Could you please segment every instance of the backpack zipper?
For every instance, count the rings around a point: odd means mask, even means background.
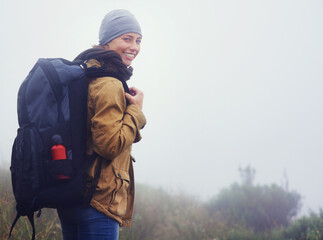
[[[64,122],[64,118],[61,109],[61,100],[63,100],[59,97],[63,95],[58,92],[61,90],[58,85],[61,83],[57,83],[57,79],[58,81],[59,79],[58,75],[55,69],[50,62],[45,62],[45,60],[40,60],[39,63],[43,71],[49,80],[49,82],[54,93],[56,99],[58,111],[58,122]]]

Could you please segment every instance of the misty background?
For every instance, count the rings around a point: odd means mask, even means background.
[[[249,165],[256,170],[255,184],[283,184],[287,178],[289,190],[295,190],[303,196],[303,214],[310,209],[316,211],[323,206],[323,147],[323,114],[322,110],[323,70],[323,0],[298,0],[230,0],[200,0],[157,1],[147,0],[95,0],[91,1],[61,0],[0,0],[1,57],[0,62],[0,96],[1,112],[0,166],[9,170],[11,147],[18,128],[16,106],[18,88],[38,58],[43,57],[60,57],[72,60],[78,53],[98,43],[98,33],[101,20],[108,11],[118,8],[126,8],[136,16],[142,26],[143,38],[141,52],[133,64],[134,74],[128,84],[144,91],[145,95],[143,110],[148,122],[142,133],[144,139],[133,147],[133,154],[137,161],[135,165],[135,178],[137,182],[159,187],[175,192],[186,192],[204,201],[214,196],[222,189],[240,180],[238,169]]]

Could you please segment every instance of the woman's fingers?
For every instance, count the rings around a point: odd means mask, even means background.
[[[132,104],[134,104],[140,108],[142,110],[143,102],[144,95],[142,91],[134,87],[130,87],[132,88],[129,88],[130,95],[129,93],[125,93],[125,96],[128,101]]]

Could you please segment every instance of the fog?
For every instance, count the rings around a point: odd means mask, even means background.
[[[287,177],[290,190],[299,192],[303,197],[303,213],[311,209],[316,211],[323,206],[323,147],[323,114],[322,109],[323,91],[323,2],[319,0],[296,1],[292,0],[244,0],[219,1],[213,0],[191,1],[108,0],[96,1],[1,0],[0,14],[1,38],[0,77],[1,81],[0,98],[2,112],[1,116],[0,165],[9,169],[11,146],[17,130],[16,98],[19,86],[37,59],[41,57],[63,57],[71,60],[80,52],[98,43],[98,31],[101,20],[108,11],[117,8],[126,8],[135,14],[141,25],[143,33],[142,49],[134,63],[134,74],[128,84],[139,88],[145,92],[144,111],[148,122],[142,133],[144,139],[133,147],[133,154],[136,159],[135,168],[136,182],[164,188],[174,192],[185,192],[205,201],[221,190],[240,180],[238,168],[250,165],[256,170],[256,184],[282,184]]]

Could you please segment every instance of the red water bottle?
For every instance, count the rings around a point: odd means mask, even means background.
[[[52,159],[53,160],[62,160],[67,159],[66,153],[66,149],[64,145],[62,145],[63,142],[61,136],[59,135],[54,135],[52,138],[53,145],[51,149]],[[56,178],[61,180],[62,179],[67,179],[71,177],[61,174],[60,174],[56,176]]]

